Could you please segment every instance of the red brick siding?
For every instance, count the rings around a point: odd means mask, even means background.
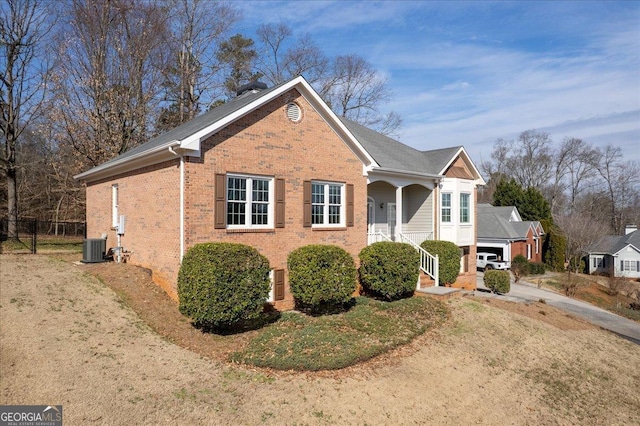
[[[543,241],[541,237],[539,240],[539,244],[538,253],[536,253],[535,239],[534,238],[533,232],[530,228],[527,235],[527,240],[513,242],[511,246],[512,260],[518,255],[522,255],[523,257],[527,258],[527,245],[529,244],[531,247],[531,257],[530,262],[542,263],[542,245]]]
[[[286,270],[287,255],[296,248],[310,244],[333,244],[343,247],[356,259],[360,250],[366,245],[367,197],[366,179],[363,175],[362,163],[297,91],[292,90],[251,113],[207,139],[201,145],[202,159],[190,159],[185,165],[185,243],[187,249],[197,243],[212,241],[226,241],[246,244],[256,248],[269,259],[272,268]],[[263,175],[285,179],[285,227],[253,232],[240,232],[214,228],[214,209],[215,173],[240,173],[252,175]],[[336,230],[315,230],[303,227],[303,181],[316,179],[354,184],[354,226]],[[303,112],[303,119],[295,124],[286,118],[286,105],[292,101],[298,102]],[[277,307],[291,307],[293,300],[288,289],[288,276],[285,272],[285,301],[277,303]]]
[[[87,237],[92,238],[100,237],[103,232],[108,234],[107,247],[117,247],[117,235],[112,226],[112,185],[117,183],[119,190],[119,214],[126,216],[125,234],[121,241],[123,247],[133,252],[130,258],[131,263],[149,268],[153,271],[153,279],[175,298],[175,281],[179,264],[180,232],[179,214],[180,186],[179,160],[177,159],[104,180],[87,184]]]

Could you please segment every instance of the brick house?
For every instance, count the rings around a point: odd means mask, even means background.
[[[475,282],[475,224],[476,186],[484,182],[463,147],[424,152],[416,150],[348,120],[337,117],[302,76],[268,89],[260,84],[245,87],[246,91],[234,99],[97,167],[75,176],[86,183],[87,235],[94,238],[107,233],[109,247],[115,246],[117,225],[122,214],[126,217],[126,231],[122,237],[122,246],[131,252],[130,262],[152,269],[154,281],[175,299],[177,275],[183,254],[196,243],[218,241],[243,243],[254,247],[268,258],[273,269],[273,289],[269,299],[281,310],[292,306],[293,298],[288,292],[286,262],[288,254],[296,248],[310,244],[334,244],[342,247],[357,260],[360,250],[369,243],[383,239],[418,243],[429,238],[449,239],[460,246],[462,255],[460,284]],[[427,261],[422,270],[437,279],[437,265]]]
[[[477,245],[479,251],[497,254],[501,259],[510,262],[517,256],[521,255],[531,262],[541,263],[543,259],[542,254],[542,247],[544,239],[544,230],[539,221],[522,221],[520,214],[515,206],[503,206],[495,207],[489,204],[478,204],[478,222]]]

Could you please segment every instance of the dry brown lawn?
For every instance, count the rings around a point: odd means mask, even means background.
[[[0,404],[63,404],[66,425],[95,424],[291,424],[394,424],[640,424],[640,347],[543,304],[518,304],[468,297],[448,301],[452,319],[441,328],[416,339],[413,343],[361,365],[334,372],[316,373],[273,372],[226,363],[226,353],[244,344],[251,334],[236,336],[203,335],[177,314],[177,306],[152,284],[146,271],[125,264],[78,265],[40,255],[1,255],[0,264]]]

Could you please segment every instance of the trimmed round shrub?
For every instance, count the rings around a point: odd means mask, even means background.
[[[359,254],[360,262],[359,275],[361,283],[366,293],[388,300],[394,300],[413,295],[419,276],[419,268],[420,256],[416,249],[409,244],[384,241],[372,244],[364,248]]]
[[[489,270],[484,273],[484,285],[495,293],[504,294],[510,292],[510,276],[509,272],[505,271],[497,270]]]
[[[461,257],[460,252],[460,248],[452,242],[439,240],[426,240],[421,245],[422,248],[432,255],[439,255],[439,279],[442,284],[447,285],[453,284],[456,280],[460,271],[460,261]]]
[[[306,310],[315,311],[330,307],[340,307],[351,300],[356,289],[356,270],[354,261],[351,255],[340,247],[329,245],[306,245],[291,252],[288,257],[289,284],[291,292],[299,307]]]
[[[183,259],[178,276],[179,311],[193,320],[196,325],[211,326],[218,328],[225,328],[240,322],[257,318],[261,313],[270,291],[270,268],[268,260],[255,249],[247,245],[231,243],[205,243],[196,245],[187,251]]]

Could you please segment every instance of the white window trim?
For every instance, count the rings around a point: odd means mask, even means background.
[[[527,249],[527,260],[530,260],[532,257],[532,249],[531,244],[528,244],[526,245]]]
[[[622,272],[638,272],[637,269],[637,265],[636,260],[622,260]]]
[[[441,193],[440,202],[440,219],[442,223],[450,224],[453,223],[453,193],[451,192],[443,192]],[[443,201],[444,195],[449,195],[449,206],[445,207]],[[444,213],[445,208],[448,209],[449,213],[449,220],[445,221],[444,218],[443,211]]]
[[[229,179],[247,179],[246,192],[247,199],[244,201],[246,205],[245,212],[245,224],[239,225],[231,224],[227,223],[227,229],[274,229],[274,205],[275,193],[274,178],[272,177],[255,175],[233,174],[227,174],[227,194],[225,194],[226,203],[229,204],[228,188]],[[252,223],[252,205],[253,187],[252,183],[254,179],[261,180],[265,180],[269,182],[269,197],[267,213],[267,224],[253,225]],[[225,214],[228,214],[228,207],[226,207]]]
[[[112,222],[111,226],[115,228],[119,225],[119,189],[118,184],[114,184],[111,186],[112,208]]]
[[[274,302],[275,300],[275,285],[274,278],[275,276],[274,269],[271,269],[269,273],[270,286],[270,290],[266,300],[266,302]]]
[[[459,196],[459,218],[460,222],[458,223],[462,224],[467,225],[472,223],[472,197],[471,193],[467,192],[461,192]],[[463,210],[462,199],[464,195],[468,196],[468,204],[467,208],[468,210],[468,221],[463,221],[462,218]]]
[[[312,196],[313,198],[313,185],[324,185],[324,198],[325,202],[323,204],[323,224],[312,224],[312,228],[341,228],[346,226],[346,184],[338,182],[311,180]],[[331,185],[340,187],[340,222],[335,224],[329,224],[329,186]],[[312,222],[313,220],[313,207],[314,205],[312,201]]]

